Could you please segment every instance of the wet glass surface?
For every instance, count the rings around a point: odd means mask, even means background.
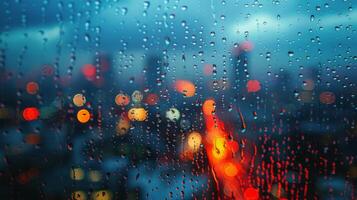
[[[137,199],[228,199],[247,200],[270,199],[357,199],[357,140],[357,49],[356,30],[357,22],[356,1],[346,0],[287,1],[283,0],[262,1],[230,0],[159,0],[155,1],[107,0],[60,1],[56,0],[2,0],[0,17],[0,199],[65,199],[88,200]]]

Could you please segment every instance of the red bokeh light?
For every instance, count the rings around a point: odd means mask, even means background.
[[[149,105],[155,105],[158,101],[159,98],[158,95],[154,94],[155,93],[151,93],[147,95],[145,99],[145,102]]]
[[[258,200],[259,198],[259,190],[252,187],[247,188],[244,192],[244,199],[247,200]]]
[[[234,153],[235,153],[239,150],[239,146],[237,142],[235,141],[230,141],[229,140],[228,145],[232,151]]]
[[[33,121],[38,119],[40,115],[40,114],[39,110],[35,107],[27,107],[29,108],[25,108],[23,111],[23,118],[27,121]]]
[[[239,48],[244,51],[249,52],[253,50],[253,43],[249,41],[245,41],[243,42],[239,45]]]
[[[260,90],[261,88],[260,82],[257,80],[249,80],[247,83],[247,90],[249,93],[252,92],[256,92]]]
[[[203,72],[204,70],[204,75],[209,76],[211,76],[213,74],[214,68],[212,64],[205,64],[204,67]]]
[[[83,66],[82,69],[81,68],[83,74],[87,79],[92,80],[95,78],[96,74],[96,67],[94,65],[90,64],[87,64]]]
[[[320,102],[324,104],[333,104],[335,102],[336,98],[333,92],[325,91],[327,92],[323,92],[321,93],[319,99],[320,97]]]
[[[42,75],[46,76],[50,76],[54,74],[54,67],[53,67],[50,65],[44,65],[42,68]]]
[[[41,136],[37,134],[28,134],[25,139],[25,140],[27,144],[36,145],[40,143],[41,141]]]
[[[39,85],[35,82],[31,81],[32,82],[27,83],[26,88],[27,93],[33,95],[37,93],[39,89]]]
[[[239,56],[241,53],[246,52],[251,52],[253,50],[254,46],[252,42],[250,41],[244,41],[240,43],[239,46],[236,47],[232,49],[232,54],[235,56]]]

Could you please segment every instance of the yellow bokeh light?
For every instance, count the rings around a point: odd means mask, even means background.
[[[101,180],[102,176],[101,172],[97,170],[92,170],[91,172],[90,170],[88,174],[90,181],[95,182],[97,182]]]
[[[108,190],[101,190],[94,192],[92,195],[92,199],[95,200],[111,200],[112,198],[112,193]]]
[[[148,111],[143,108],[133,108],[129,110],[128,114],[128,118],[132,121],[142,121],[146,120],[148,116]]]
[[[76,180],[78,181],[83,179],[84,177],[84,171],[80,168],[71,168],[70,171],[70,175],[71,179]]]
[[[193,132],[189,134],[188,138],[187,143],[190,149],[194,150],[198,150],[199,147],[202,141],[202,137],[201,137],[200,133],[196,132]]]
[[[226,155],[226,139],[225,139],[221,137],[214,139],[214,146],[212,150],[213,156],[217,159],[221,159],[225,157]]]
[[[73,200],[86,200],[87,198],[87,194],[86,196],[85,192],[81,191],[76,191],[72,193],[71,198]]]

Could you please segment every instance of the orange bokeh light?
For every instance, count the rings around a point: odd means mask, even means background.
[[[130,102],[130,96],[126,95],[128,94],[118,93],[120,94],[116,95],[115,99],[115,103],[120,106],[125,106],[129,104]]]
[[[185,80],[177,80],[174,85],[176,91],[183,94],[186,97],[191,97],[195,95],[196,90],[195,86],[191,81]]]
[[[79,110],[77,114],[77,118],[80,123],[85,123],[89,121],[90,119],[90,115],[89,111],[85,109],[80,109],[82,110]]]
[[[229,162],[229,163],[226,164],[224,168],[224,170],[225,174],[229,177],[233,177],[237,175],[238,173],[238,168],[234,164]]]
[[[213,115],[215,111],[215,101],[213,99],[209,99],[207,100],[203,103],[202,110],[203,108],[203,113],[206,115]]]

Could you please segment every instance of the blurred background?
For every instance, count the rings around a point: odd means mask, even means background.
[[[357,2],[350,0],[301,0],[297,1],[277,0],[266,1],[230,0],[168,0],[146,1],[120,0],[31,0],[2,0],[1,4],[0,22],[0,199],[74,199],[78,200],[143,199],[276,199],[357,199],[357,193],[357,52],[356,48]]]

